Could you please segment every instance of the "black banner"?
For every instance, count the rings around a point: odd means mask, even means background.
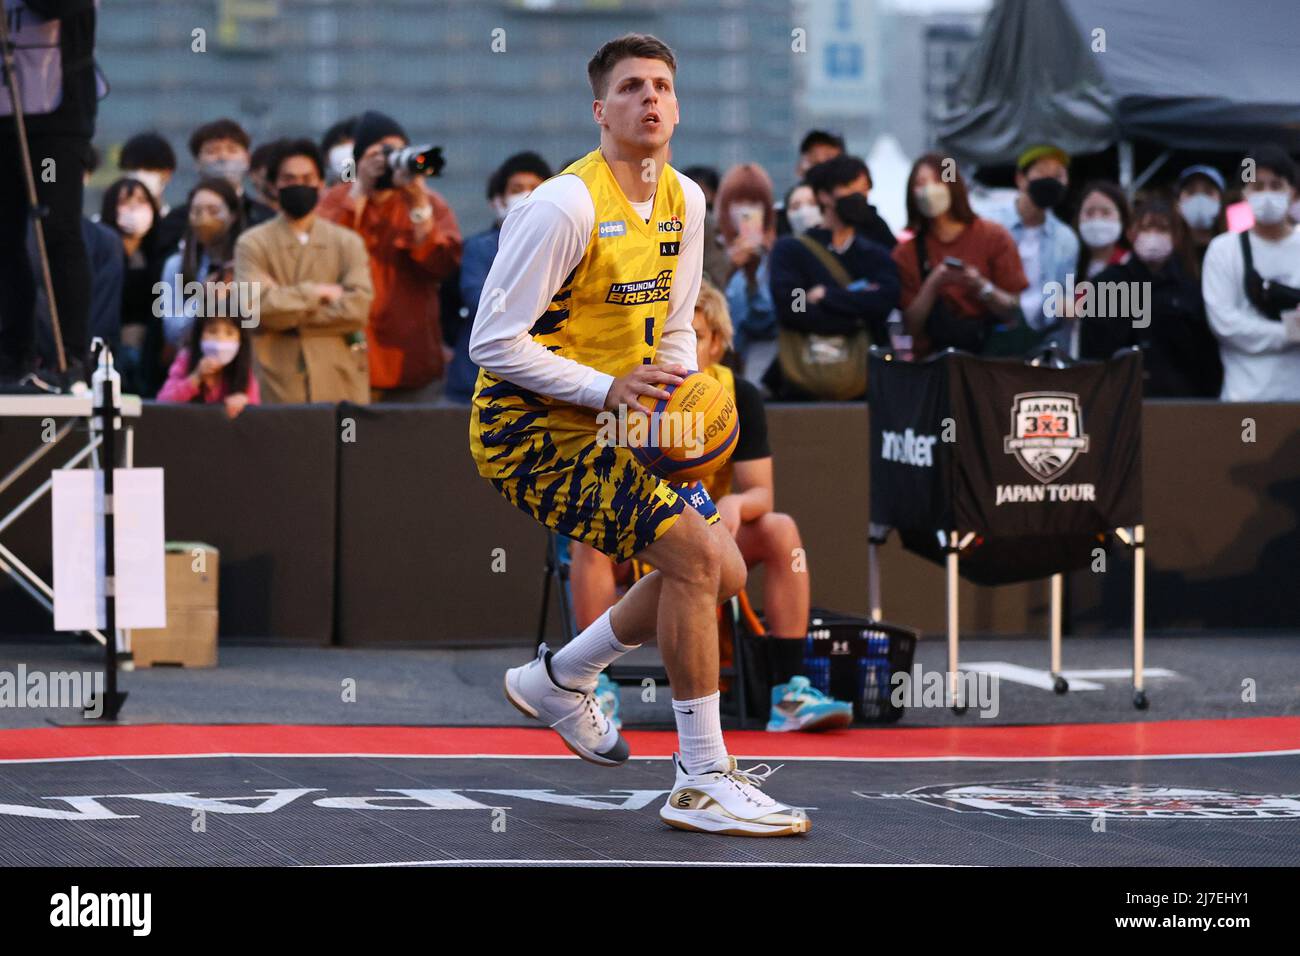
[[[946,352],[922,364],[902,363],[873,354],[871,370],[871,522],[899,530],[906,547],[935,561],[943,560],[935,532],[953,530],[977,535],[969,553],[962,553],[962,574],[984,584],[1038,578],[1085,565],[1093,548],[1115,528],[1141,524],[1141,357],[1134,350],[1100,363],[1082,363],[1062,369]]]

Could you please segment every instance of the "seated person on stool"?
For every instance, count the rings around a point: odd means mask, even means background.
[[[851,706],[822,695],[801,675],[810,604],[810,583],[797,526],[790,515],[774,511],[773,470],[762,397],[754,384],[736,375],[720,361],[731,346],[733,330],[724,296],[706,280],[701,284],[694,315],[699,369],[720,380],[735,397],[740,421],[740,433],[730,463],[703,481],[749,567],[764,566],[764,605],[768,635],[754,639],[754,645],[767,664],[768,678],[772,686],[769,731],[810,730],[847,726],[852,720]],[[589,546],[576,541],[570,542],[572,603],[579,631],[585,628],[616,601],[617,570],[613,561]],[[611,719],[616,719],[618,690],[604,673],[596,696]]]

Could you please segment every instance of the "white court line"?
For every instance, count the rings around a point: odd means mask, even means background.
[[[400,861],[369,863],[308,865],[308,868],[382,868],[428,866],[460,866],[478,864],[520,865],[524,864],[545,865],[625,865],[648,866],[710,867],[863,868],[967,868],[963,865],[915,863],[853,863],[819,862],[797,863],[787,862],[735,861],[706,862],[701,861],[639,860],[595,858],[585,859],[486,859],[475,859]]]
[[[925,756],[861,756],[755,755],[733,754],[740,760],[803,762],[888,763],[943,762],[1064,762],[1220,759],[1300,755],[1300,748],[1248,752],[1102,755],[1036,755],[1014,756],[947,755]],[[482,753],[476,754],[287,753],[253,753],[223,752],[218,753],[105,755],[35,758],[0,758],[0,765],[11,764],[138,760],[246,758],[269,759],[321,759],[344,758],[444,760],[581,760],[573,755],[501,754]],[[670,756],[633,757],[629,760],[670,761]]]
[[[977,662],[964,662],[959,666],[958,671],[980,672],[995,675],[999,679],[1053,692],[1055,679],[1049,670],[1037,669],[1002,661],[981,661]],[[1061,673],[1070,682],[1070,691],[1095,691],[1106,690],[1105,686],[1088,679],[1132,679],[1132,669],[1095,669],[1091,670],[1066,670]],[[1177,678],[1177,673],[1161,668],[1144,668],[1144,675],[1148,678]]]

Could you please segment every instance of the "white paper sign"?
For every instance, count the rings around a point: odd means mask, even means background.
[[[60,631],[98,629],[106,627],[104,591],[104,543],[101,511],[102,472],[83,469],[60,469],[53,472],[52,499],[52,533],[54,576],[54,628]],[[115,624],[119,629],[166,627],[164,544],[163,469],[114,469],[114,548],[116,593]]]

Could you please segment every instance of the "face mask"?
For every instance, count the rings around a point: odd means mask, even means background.
[[[140,206],[136,206],[119,210],[117,221],[119,229],[128,236],[142,236],[149,230],[153,223],[153,214],[151,209]]]
[[[812,228],[820,227],[824,221],[820,208],[814,204],[807,204],[787,212],[787,218],[794,233],[801,234]]]
[[[951,195],[948,187],[940,183],[931,183],[917,189],[914,193],[918,208],[922,215],[927,218],[937,218],[947,212],[951,205]]]
[[[1079,233],[1085,244],[1091,249],[1103,248],[1116,242],[1122,231],[1121,220],[1096,217],[1090,219],[1082,220],[1079,225]]]
[[[157,171],[143,170],[128,171],[127,175],[143,184],[150,191],[156,202],[161,202],[164,188],[164,174]]]
[[[870,210],[867,196],[862,193],[853,193],[837,198],[835,204],[836,214],[840,221],[851,226],[858,226],[865,225],[870,219]]]
[[[280,207],[290,219],[301,219],[313,210],[317,203],[319,196],[318,188],[314,186],[302,185],[293,185],[279,188],[278,195]]]
[[[1039,208],[1046,210],[1059,205],[1064,198],[1067,190],[1065,185],[1059,180],[1052,177],[1041,177],[1029,181],[1027,189],[1030,200]]]
[[[332,147],[328,155],[329,166],[335,177],[341,179],[345,171],[349,169],[353,161],[352,143],[343,143]]]
[[[1203,194],[1193,194],[1182,199],[1179,204],[1180,213],[1189,226],[1194,229],[1204,230],[1212,227],[1221,207],[1220,201],[1210,196]]]
[[[223,367],[231,362],[239,351],[240,344],[238,340],[202,338],[200,343],[203,356],[214,360]]]
[[[249,168],[248,160],[240,158],[218,160],[210,160],[199,164],[199,171],[204,178],[224,178],[238,189]]]
[[[1280,223],[1286,218],[1288,207],[1288,196],[1286,192],[1280,191],[1252,191],[1247,194],[1247,200],[1257,222],[1266,225],[1272,225]]]
[[[514,208],[528,198],[531,194],[531,190],[524,192],[516,193],[505,197],[503,205],[506,212]]]
[[[497,222],[503,221],[507,212],[506,204],[502,198],[498,197],[492,199],[491,203]]]
[[[1139,233],[1134,242],[1134,254],[1145,263],[1156,263],[1167,259],[1173,251],[1173,242],[1172,237],[1169,233],[1150,231]]]

